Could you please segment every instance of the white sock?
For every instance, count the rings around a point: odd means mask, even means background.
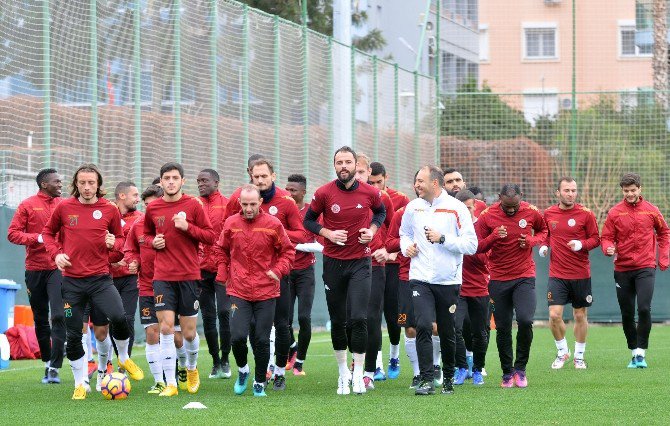
[[[176,386],[177,384],[175,373],[176,365],[175,367],[176,349],[174,343],[174,334],[163,334],[161,333],[159,346],[160,348],[160,354],[162,358],[162,368],[168,385]]]
[[[240,373],[249,373],[250,371],[249,366],[247,363],[245,366],[237,368]]]
[[[73,373],[75,386],[76,387],[84,385],[84,378],[87,377],[86,372],[85,366],[87,361],[83,355],[82,357],[76,360],[70,360],[70,365]]]
[[[274,370],[275,376],[284,376],[285,374],[285,367],[280,367],[276,366]]]
[[[646,353],[645,349],[640,348],[636,348],[633,352],[633,356],[639,355],[644,357],[646,354]]]
[[[376,368],[378,368],[382,370],[383,372],[383,360],[382,351],[380,350],[377,355],[376,362]]]
[[[296,358],[296,361],[295,362],[299,364],[304,364],[304,360],[301,360]]]
[[[420,370],[418,361],[418,357],[416,349],[416,338],[411,338],[405,337],[405,350],[413,369],[414,376],[420,375]]]
[[[185,339],[183,347],[184,347],[186,354],[186,366],[188,370],[195,370],[197,366],[197,361],[200,341],[199,336],[196,331],[195,338],[190,342]]]
[[[366,371],[364,373],[364,377],[369,377],[371,379],[375,378],[374,377],[374,372],[370,372]]]
[[[290,348],[293,349],[297,347],[297,341],[294,341],[292,345],[291,344]]]
[[[126,361],[129,357],[128,355],[129,339],[120,340],[118,339],[114,339],[114,341],[116,345],[118,353],[118,356],[120,363],[125,363]]]
[[[432,336],[433,352],[433,365],[437,365],[437,366],[441,365],[441,358],[440,337],[438,336]]]
[[[353,353],[354,367],[354,369],[353,374],[354,378],[358,377],[362,378],[363,376],[364,371],[365,353]]]
[[[473,352],[471,351],[466,350],[466,357],[473,357]]]
[[[390,345],[390,350],[389,354],[390,358],[395,359],[399,358],[399,345]]]
[[[163,377],[162,362],[160,348],[160,344],[150,344],[146,343],[146,357],[152,376],[154,377],[155,383],[163,383]]]
[[[583,359],[584,357],[585,348],[586,344],[585,342],[583,343],[575,342],[575,347],[574,358],[577,359]]]
[[[90,351],[89,353],[88,342],[88,338],[87,334],[82,334],[81,342],[85,355],[84,354],[86,361],[92,360],[92,355]]]
[[[183,368],[187,366],[187,355],[185,347],[185,338],[184,341],[181,347],[179,348],[178,349],[175,345],[175,350],[177,358],[178,358],[179,367]]]
[[[569,351],[567,341],[564,337],[562,340],[555,340],[556,347],[558,351],[558,356],[563,355],[568,353]]]
[[[270,340],[270,355],[268,365],[268,371],[272,365],[273,367],[274,365],[275,353],[275,328],[273,325],[271,329]]]
[[[339,375],[343,377],[347,377],[349,373],[347,362],[347,350],[335,350],[335,355],[338,365]]]
[[[112,344],[109,333],[104,340],[100,341],[96,339],[97,344],[98,356],[98,371],[106,371],[107,365],[109,358],[109,354],[111,351]]]
[[[45,364],[45,368],[50,368],[50,361],[46,361]],[[86,359],[86,356],[85,357]]]
[[[92,333],[90,329],[89,329],[87,333],[84,335],[86,339],[84,345],[86,347],[87,347],[88,360],[93,360],[93,352],[92,337]]]

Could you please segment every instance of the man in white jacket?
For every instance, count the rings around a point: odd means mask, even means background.
[[[421,375],[421,382],[414,393],[418,395],[435,394],[432,342],[431,344],[432,323],[436,321],[440,338],[444,378],[442,394],[453,394],[453,378],[455,362],[455,337],[454,320],[462,277],[463,254],[475,254],[478,242],[474,229],[471,216],[464,204],[448,194],[442,187],[443,172],[437,166],[424,166],[417,174],[414,185],[419,197],[407,204],[400,228],[401,248],[403,254],[411,259],[409,276],[417,328],[416,344]]]

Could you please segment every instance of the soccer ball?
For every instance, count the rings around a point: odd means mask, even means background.
[[[126,399],[131,391],[131,384],[128,378],[123,373],[117,372],[113,372],[104,376],[101,383],[101,392],[104,398],[109,400],[122,399]]]

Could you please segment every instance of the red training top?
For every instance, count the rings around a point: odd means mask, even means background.
[[[391,224],[395,211],[394,206],[390,197],[385,191],[381,191],[381,198],[386,210],[386,217],[380,229],[377,230],[370,244],[370,248],[372,253],[379,249],[384,248],[388,233],[388,230]],[[384,264],[378,262],[372,257],[372,266],[384,266]],[[373,214],[372,211],[369,211],[369,219],[371,222]]]
[[[474,218],[478,218],[485,209],[486,211],[487,206],[485,202],[477,199],[475,199],[475,205]]]
[[[54,258],[59,254],[67,254],[72,265],[63,270],[63,276],[78,278],[110,274],[109,261],[109,252],[122,250],[123,240],[123,231],[121,225],[121,216],[116,205],[101,197],[94,204],[82,204],[78,198],[70,198],[62,201],[54,210],[42,233],[46,249],[50,256]],[[105,239],[108,232],[115,235],[116,240],[112,250],[108,250]]]
[[[467,297],[481,297],[489,295],[488,288],[490,277],[488,263],[488,253],[479,253],[472,255],[467,255],[463,256],[462,278],[462,284],[460,290],[460,296]]]
[[[310,253],[306,252],[296,251],[294,263],[293,262],[292,270],[302,270],[307,268],[315,263],[316,259],[314,253]],[[316,235],[309,231],[305,229],[305,242],[310,243],[316,241]],[[302,209],[299,210],[299,212],[301,223],[304,219],[305,215],[310,206],[309,203],[305,203]]]
[[[589,251],[599,246],[600,242],[598,227],[595,215],[588,208],[576,203],[573,208],[565,210],[556,205],[547,208],[544,213],[544,218],[548,232],[546,240],[543,244],[550,248],[550,264],[549,277],[571,280],[586,279],[591,277],[590,268]],[[582,244],[581,250],[575,252],[567,245],[570,240],[579,240]]]
[[[227,294],[249,301],[261,301],[279,297],[280,293],[280,283],[267,275],[268,270],[274,272],[280,280],[289,273],[295,256],[295,250],[280,221],[275,217],[261,210],[257,216],[251,220],[244,219],[241,214],[234,215],[227,219],[222,232],[215,246],[217,257],[220,261],[216,281],[226,284]]]
[[[14,244],[26,246],[26,252],[25,269],[28,271],[49,270],[53,270],[57,268],[53,259],[47,252],[44,244],[38,242],[38,238],[54,209],[63,199],[59,197],[54,198],[40,191],[37,194],[26,199],[20,203],[8,228],[8,240]]]
[[[397,211],[401,208],[405,207],[410,201],[409,197],[403,193],[397,190],[393,189],[389,187],[386,187],[386,191],[391,199],[395,211]]]
[[[179,200],[172,202],[168,202],[161,198],[151,202],[147,207],[144,225],[144,234],[151,244],[156,234],[164,234],[165,248],[156,251],[154,274],[154,281],[178,281],[197,280],[201,279],[201,275],[198,256],[198,243],[212,244],[216,237],[215,233],[199,199],[183,194]],[[181,231],[175,227],[173,219],[177,215],[184,215],[189,225],[186,231]]]
[[[217,190],[208,195],[199,197],[208,216],[216,236],[221,234],[225,220],[225,215],[228,199]],[[213,244],[200,244],[199,259],[201,269],[212,273],[216,273],[218,268],[218,261],[214,255]]]
[[[500,206],[500,202],[495,203],[482,212],[475,224],[475,229],[480,240],[477,252],[485,252],[491,250],[489,261],[491,280],[506,281],[529,277],[535,277],[535,264],[532,257],[532,247],[541,243],[546,238],[547,230],[544,220],[537,208],[522,200],[519,209],[513,216],[507,216]],[[506,238],[499,238],[497,228],[505,225],[507,232]],[[518,240],[522,234],[526,235],[526,245],[524,249],[520,247]]]
[[[345,245],[341,246],[325,238],[323,254],[329,257],[341,260],[349,260],[370,257],[371,250],[368,244],[362,244],[358,242],[359,230],[370,226],[370,219],[369,210],[380,208],[382,204],[381,193],[378,189],[366,183],[355,181],[353,189],[347,190],[341,189],[337,184],[336,179],[316,189],[310,207],[313,212],[323,217],[323,226],[330,230],[345,230],[349,232]]]
[[[150,240],[146,239],[143,233],[144,227],[145,215],[135,221],[126,238],[123,250],[125,255],[124,260],[129,264],[133,261],[137,261],[139,265],[139,275],[138,280],[139,296],[153,296],[153,284],[154,265],[156,252],[151,245]]]
[[[411,259],[403,255],[400,249],[400,239],[399,230],[405,210],[405,206],[396,211],[389,229],[388,235],[386,241],[386,248],[389,253],[397,252],[397,259],[399,263],[399,279],[403,281],[409,281],[409,271]]]
[[[661,270],[666,270],[669,265],[670,231],[667,224],[658,208],[640,197],[639,201],[634,205],[624,200],[615,205],[608,213],[602,233],[601,244],[602,251],[605,253],[608,247],[615,247],[614,270],[620,272],[648,268],[656,268],[657,248],[657,237],[658,239],[658,264]]]
[[[132,226],[139,218],[143,216],[142,212],[135,210],[122,215],[121,216],[121,221],[123,232],[123,237],[124,243],[122,247],[125,245],[125,241]],[[113,265],[119,261],[115,259],[110,259],[110,268],[113,278],[123,277],[124,276],[133,275],[129,271],[127,266],[120,267]]]

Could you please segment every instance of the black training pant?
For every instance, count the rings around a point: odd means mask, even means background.
[[[290,335],[289,320],[291,311],[290,307],[291,299],[291,294],[288,276],[283,276],[280,281],[280,296],[276,299],[276,303],[274,316],[275,338],[275,365],[282,368],[286,366],[290,347]]]
[[[66,331],[65,320],[63,314],[63,301],[61,291],[62,276],[59,269],[52,270],[25,271],[25,282],[34,319],[36,335],[41,354],[41,359],[45,362],[49,361],[52,368],[62,368]]]
[[[470,334],[470,338],[472,342],[473,354],[473,371],[481,371],[485,366],[485,360],[488,344],[487,318],[489,314],[489,296],[473,297],[468,297],[460,296],[456,313],[455,321],[456,345],[456,366],[459,368],[467,368],[466,353],[465,334]],[[470,318],[470,330],[466,331],[463,326],[466,315]]]
[[[129,335],[128,355],[131,355],[134,342],[134,324],[139,300],[138,275],[129,275],[127,276],[113,278],[114,285],[121,297],[128,325]],[[118,358],[118,351],[115,342],[112,341],[113,349]],[[110,333],[113,333],[112,329],[114,325],[110,325]]]
[[[385,280],[383,311],[389,337],[389,341],[391,345],[400,345],[401,328],[398,324],[399,286],[400,282],[399,277],[399,263],[387,263],[385,267]],[[378,349],[381,350],[381,341]]]
[[[289,276],[290,292],[291,301],[289,318],[290,318],[290,347],[295,341],[294,331],[292,326],[293,322],[296,299],[298,300],[298,317],[299,331],[297,347],[297,359],[305,361],[307,352],[311,339],[311,313],[313,304],[315,288],[315,283],[314,266],[311,265],[304,269],[296,270],[292,270]]]
[[[323,277],[327,303],[331,324],[331,339],[334,350],[345,350],[349,347],[352,353],[365,353],[367,344],[367,314],[371,288],[371,257],[343,260],[323,256],[324,261],[323,270]],[[351,329],[351,337],[348,344],[347,329],[348,324]]]
[[[238,367],[243,367],[248,364],[247,357],[248,353],[247,344],[252,318],[254,320],[255,328],[254,340],[255,380],[258,384],[266,381],[266,370],[270,357],[270,335],[275,313],[275,298],[262,301],[251,302],[235,296],[230,296],[231,305],[230,320],[232,351]]]
[[[629,349],[647,349],[649,336],[651,329],[651,304],[653,295],[655,280],[655,268],[641,268],[643,269],[621,272],[614,272],[614,276],[616,284],[616,293],[621,312],[623,328],[627,343]],[[635,312],[636,298],[637,302],[638,321],[636,326],[635,319]]]
[[[496,325],[496,340],[503,374],[512,374],[514,370],[525,371],[533,338],[533,322],[536,306],[535,277],[527,277],[506,281],[500,281],[490,280],[489,291],[494,304],[494,317]],[[512,325],[515,313],[518,327],[516,350],[516,359],[513,363],[514,356],[512,344]]]
[[[457,309],[460,285],[437,285],[415,280],[410,280],[410,287],[412,291],[412,298],[416,322],[416,348],[418,357],[421,379],[427,381],[432,381],[434,376],[432,336],[433,323],[436,322],[440,339],[443,375],[446,381],[454,376],[456,342],[455,337],[455,313]]]
[[[64,314],[67,333],[67,343],[66,350],[68,359],[76,360],[84,356],[84,352],[81,341],[84,312],[87,303],[91,303],[91,308],[100,313],[102,317],[109,320],[112,337],[119,340],[128,339],[130,335],[123,307],[123,303],[110,275],[100,275],[82,278],[62,277],[62,293],[64,308]],[[105,324],[97,324],[93,325],[107,325]]]
[[[384,266],[372,266],[371,290],[368,303],[367,320],[367,331],[368,333],[365,359],[365,372],[374,372],[376,368],[377,351],[381,348],[382,340],[382,335],[381,326],[383,309],[385,282],[385,270]]]
[[[215,282],[216,274],[205,270],[201,270],[202,279],[198,283],[198,299],[202,316],[204,334],[207,342],[209,352],[212,357],[214,365],[225,364],[229,362],[229,355],[231,348],[231,336],[229,320],[230,308],[230,300],[226,293],[226,287],[220,283]],[[217,317],[219,326],[217,331]],[[219,347],[222,353],[219,356]]]

